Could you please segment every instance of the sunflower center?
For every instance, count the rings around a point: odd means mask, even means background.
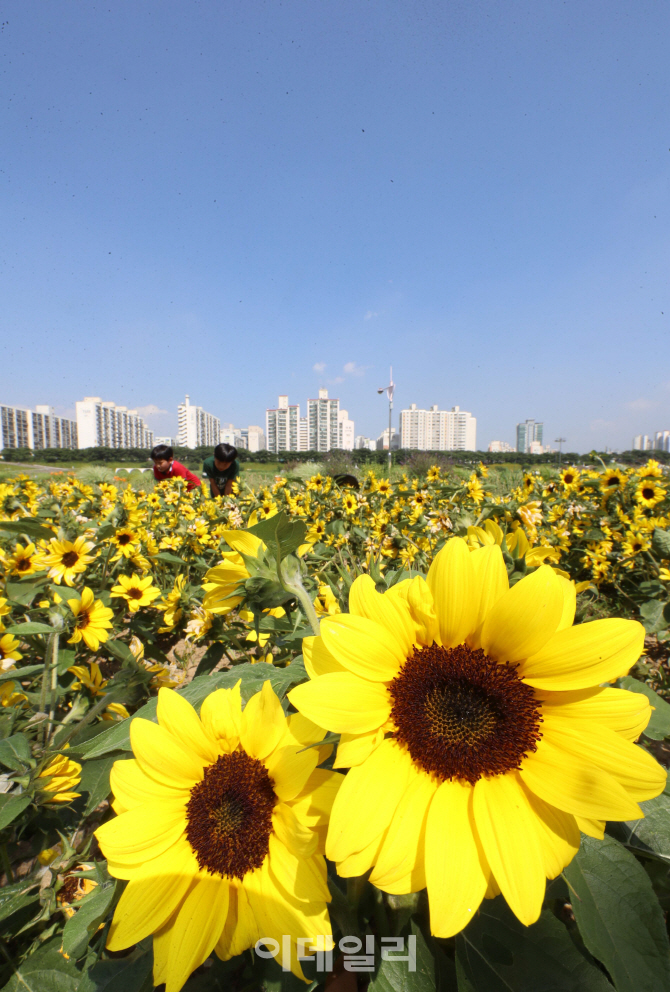
[[[618,477],[610,477],[607,482],[607,485],[611,487],[616,486],[618,485],[619,481]]]
[[[203,780],[193,787],[187,807],[187,838],[195,854],[201,869],[221,876],[243,878],[247,872],[260,868],[269,850],[269,839],[272,826],[272,812],[277,800],[268,772],[262,763],[241,750],[220,756],[214,764],[205,769]]]
[[[68,568],[72,567],[76,564],[79,559],[79,555],[74,551],[69,551],[64,554],[61,559],[62,564]]]
[[[22,558],[16,563],[16,567],[18,571],[28,570],[31,565],[30,559]]]
[[[131,542],[131,537],[127,534],[122,534],[117,537],[117,543],[122,546],[126,545]]]
[[[652,499],[654,495],[654,489],[646,487],[642,489],[642,494],[643,498],[648,499]]]
[[[143,590],[136,587],[133,587],[128,590],[128,596],[133,599],[138,600],[142,598],[143,594]]]
[[[411,654],[388,688],[393,701],[391,717],[396,727],[395,737],[409,752],[415,764],[441,781],[455,778],[474,783],[481,777],[502,774],[519,767],[521,760],[538,746],[541,717],[533,689],[522,682],[516,673],[515,666],[497,663],[478,650],[461,645],[449,650],[435,644]]]

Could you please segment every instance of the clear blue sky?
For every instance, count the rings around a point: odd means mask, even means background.
[[[176,429],[176,405],[184,396],[237,426],[264,422],[264,411],[283,391],[303,406],[322,384],[347,407],[359,433],[377,436],[388,420],[385,399],[376,395],[393,364],[397,405],[458,405],[478,416],[478,447],[496,438],[513,442],[515,423],[528,417],[544,420],[547,439],[563,434],[570,450],[629,446],[632,434],[670,428],[670,203],[670,6],[653,1],[446,0],[113,0],[8,0],[1,6],[0,401],[20,404],[51,403],[64,412],[86,394],[157,411],[146,418],[160,434]]]

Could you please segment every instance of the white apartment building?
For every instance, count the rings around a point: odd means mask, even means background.
[[[386,428],[378,438],[375,443],[376,450],[384,450],[388,451],[389,447],[389,428]],[[401,446],[400,435],[395,428],[391,428],[391,450],[398,450]]]
[[[525,422],[516,424],[516,435],[517,441],[516,448],[517,452],[524,453],[543,453],[540,451],[531,449],[532,444],[543,446],[543,422],[537,422],[532,419],[527,419]]]
[[[303,450],[299,448],[300,430],[300,416],[299,405],[289,405],[288,395],[279,395],[277,408],[271,409],[266,409],[266,435],[267,449],[272,452],[277,453],[284,451],[294,451]]]
[[[174,448],[178,444],[175,438],[168,436],[154,436],[154,446],[161,444]]]
[[[504,441],[495,440],[490,442],[488,447],[488,451],[496,453],[499,452],[514,452],[515,448],[511,445]]]
[[[308,450],[323,452],[339,447],[339,399],[329,398],[327,389],[320,388],[318,398],[307,400],[307,414],[309,438],[309,445]]]
[[[376,450],[376,440],[367,437],[362,435],[359,435],[355,437],[354,449],[359,449]]]
[[[447,411],[440,410],[436,404],[427,409],[418,409],[416,404],[411,404],[410,408],[401,410],[400,415],[400,447],[407,449],[438,451],[459,450],[476,450],[476,418],[468,412],[462,411],[458,405]]]
[[[78,445],[80,449],[92,447],[106,447],[123,449],[130,448],[152,448],[154,444],[154,435],[137,411],[108,401],[103,402],[100,397],[85,397],[83,401],[77,401],[76,406]]]
[[[49,448],[57,448],[76,449],[78,445],[77,436],[77,423],[69,419],[56,416],[53,407],[46,405],[37,405],[34,411],[24,408],[0,404],[0,449],[25,447],[34,450],[41,450]]]
[[[647,451],[653,449],[653,444],[652,439],[647,434],[635,436],[633,440],[633,450],[638,450]]]
[[[250,425],[249,427],[240,431],[244,447],[251,452],[257,452],[266,449],[266,436],[261,427],[256,425]]]
[[[350,419],[346,410],[340,410],[338,416],[338,448],[342,450],[353,450],[355,441],[355,428],[354,421]]]
[[[247,442],[242,429],[236,427],[232,424],[222,424],[219,433],[219,443],[226,443],[237,448],[247,448]]]
[[[658,450],[670,452],[670,430],[665,430],[655,432],[654,445],[654,450]]]
[[[178,442],[179,446],[194,448],[205,446],[215,447],[220,441],[221,424],[219,419],[202,408],[191,404],[189,395],[187,393],[184,403],[178,405]]]

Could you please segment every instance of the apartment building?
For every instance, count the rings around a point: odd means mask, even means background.
[[[53,407],[46,405],[37,405],[34,411],[26,408],[0,404],[0,449],[17,448],[28,448],[34,450],[53,448],[77,449],[78,445],[77,432],[77,423],[69,419],[56,416]]]
[[[184,403],[178,405],[178,445],[191,448],[195,448],[203,446],[216,446],[220,441],[221,424],[219,418],[207,412],[201,407],[191,404],[189,395],[187,393]]]
[[[537,422],[532,419],[527,419],[525,422],[516,424],[516,451],[522,453],[542,453],[542,451],[538,451],[538,446],[542,447],[543,443],[543,422]]]
[[[283,451],[312,451],[326,452],[334,448],[343,448],[353,450],[355,440],[354,423],[349,417],[347,411],[339,411],[339,399],[329,398],[327,389],[320,389],[318,397],[307,401],[307,416],[301,416],[299,404],[289,404],[288,395],[279,395],[277,408],[266,409],[265,443],[268,450],[277,453]]]
[[[436,404],[427,409],[419,409],[413,402],[408,409],[400,410],[400,447],[407,449],[437,451],[462,450],[476,450],[476,418],[469,412],[461,410],[459,406],[455,406],[448,410],[440,410]]]
[[[136,410],[121,406],[109,401],[102,401],[100,397],[85,397],[83,401],[77,401],[76,408],[78,445],[80,449],[92,447],[106,447],[122,449],[133,448],[152,448],[154,444],[154,432],[149,429],[144,420]]]

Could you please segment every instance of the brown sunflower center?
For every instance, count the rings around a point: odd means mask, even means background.
[[[619,481],[618,477],[613,476],[608,479],[607,484],[607,485],[611,487],[618,486],[619,482]]]
[[[642,490],[642,495],[644,499],[652,499],[654,496],[654,489],[650,487],[644,487]]]
[[[187,822],[186,835],[201,868],[213,874],[242,879],[246,873],[261,867],[269,848],[269,840],[272,824],[272,812],[277,800],[268,772],[262,763],[241,750],[219,757],[216,762],[205,770],[203,780],[192,789],[187,808]]]
[[[128,591],[128,595],[131,599],[140,600],[143,596],[143,590],[137,587],[131,587]]]
[[[28,558],[19,559],[16,565],[17,570],[20,571],[29,570],[31,566],[31,560]]]
[[[74,551],[70,551],[63,554],[61,559],[62,565],[68,568],[73,567],[77,563],[79,559],[79,555]]]
[[[514,666],[496,663],[480,651],[461,645],[452,649],[434,645],[412,653],[389,688],[393,703],[391,717],[396,727],[395,738],[407,748],[415,764],[441,781],[455,778],[474,783],[484,775],[498,775],[519,767],[521,761],[528,752],[535,751],[541,735],[539,728],[541,717],[533,689],[519,679]]]
[[[124,546],[131,542],[131,536],[127,534],[120,534],[117,538],[117,543],[122,546]]]

